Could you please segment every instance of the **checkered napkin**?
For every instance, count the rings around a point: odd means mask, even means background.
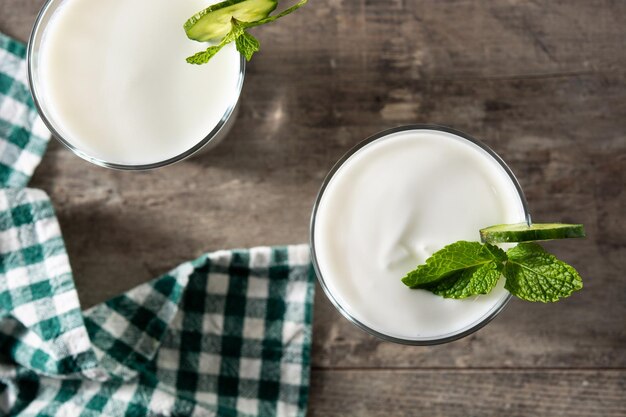
[[[0,415],[37,416],[234,416],[304,416],[308,393],[313,291],[313,276],[307,246],[267,247],[209,253],[183,264],[161,277],[86,311],[81,311],[61,233],[50,200],[43,191],[23,188],[45,151],[48,135],[36,114],[25,79],[24,46],[0,34],[0,187],[0,239]]]
[[[50,134],[39,117],[33,103],[28,84],[25,56],[26,52],[25,46],[5,36],[0,33],[0,187],[25,187],[45,151]]]

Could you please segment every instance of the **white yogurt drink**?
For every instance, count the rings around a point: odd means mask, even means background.
[[[237,103],[243,80],[243,60],[233,44],[226,45],[208,64],[200,66],[187,63],[184,59],[208,46],[186,38],[183,23],[191,16],[216,1],[208,0],[105,0],[51,0],[43,9],[32,35],[29,50],[29,67],[33,94],[44,119],[59,139],[93,162],[121,167],[147,167],[180,157],[200,147],[222,127]]]
[[[314,209],[311,234],[315,267],[322,286],[331,300],[347,318],[368,331],[389,340],[406,343],[427,344],[453,340],[477,329],[499,311],[509,298],[502,279],[491,293],[461,300],[445,299],[424,290],[409,289],[400,279],[442,247],[459,240],[479,241],[479,229],[494,224],[524,222],[527,216],[525,200],[516,180],[504,163],[484,145],[452,129],[429,126],[408,126],[381,133],[359,145],[339,162],[325,181]]]

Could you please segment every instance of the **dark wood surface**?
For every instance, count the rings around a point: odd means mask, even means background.
[[[347,149],[376,131],[407,123],[426,122],[450,125],[484,140],[510,164],[524,188],[535,220],[583,222],[590,236],[584,241],[551,243],[550,248],[579,269],[586,283],[583,291],[556,305],[537,305],[513,301],[493,323],[466,339],[438,347],[409,347],[384,343],[359,331],[340,316],[318,290],[315,303],[314,346],[310,416],[626,416],[626,102],[626,2],[619,0],[394,1],[312,0],[306,8],[276,24],[255,30],[263,49],[249,65],[238,120],[227,140],[213,151],[164,169],[142,173],[115,172],[89,165],[53,142],[31,185],[48,191],[55,203],[75,273],[82,304],[87,307],[145,281],[202,252],[223,248],[305,242],[312,203],[325,173]],[[42,0],[0,0],[0,30],[25,41]]]

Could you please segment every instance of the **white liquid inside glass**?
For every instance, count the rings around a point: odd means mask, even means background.
[[[491,293],[462,300],[445,299],[427,291],[410,289],[400,281],[403,276],[438,250],[458,240],[479,241],[479,228],[502,223],[516,223],[525,221],[524,206],[514,183],[501,165],[482,148],[453,134],[434,130],[410,130],[391,134],[368,144],[349,157],[332,177],[319,202],[313,234],[317,263],[327,289],[339,305],[351,316],[369,328],[392,337],[411,340],[431,340],[455,335],[475,326],[500,307],[508,295],[502,279]]]
[[[196,145],[216,127],[229,108],[236,103],[239,92],[240,56],[233,44],[227,46],[206,65],[199,66],[186,63],[185,58],[208,46],[186,38],[182,25],[191,16],[216,1],[206,0],[187,0],[183,1],[161,0],[65,0],[54,13],[44,32],[38,57],[39,94],[59,133],[76,148],[89,156],[108,162],[127,165],[140,165],[160,162],[178,156]]]

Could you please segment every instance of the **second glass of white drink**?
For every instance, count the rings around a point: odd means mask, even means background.
[[[429,125],[411,125],[385,131],[373,136],[356,146],[337,163],[325,179],[314,206],[311,225],[311,242],[314,266],[322,287],[333,304],[347,319],[368,332],[386,340],[406,344],[424,345],[448,342],[466,336],[483,326],[498,314],[510,298],[502,279],[491,293],[461,300],[445,299],[428,291],[409,289],[400,281],[403,276],[443,247],[458,240],[478,241],[480,228],[501,223],[519,223],[529,220],[527,204],[520,185],[507,165],[486,145],[461,132],[445,127]]]

